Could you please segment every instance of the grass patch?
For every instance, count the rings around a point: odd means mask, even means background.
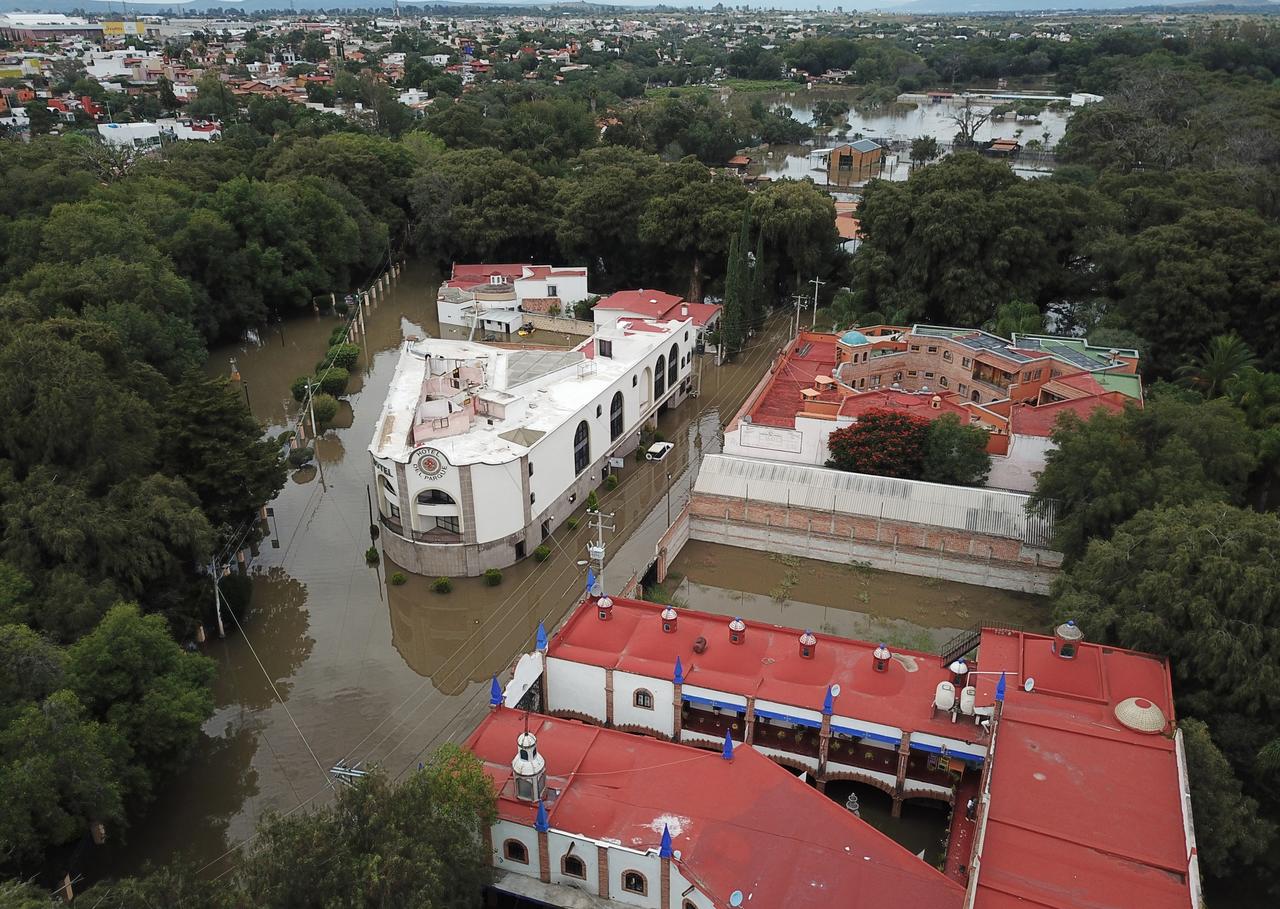
[[[731,89],[736,92],[747,93],[759,93],[800,90],[803,84],[788,80],[759,80],[735,78],[727,78],[720,81],[720,85]]]

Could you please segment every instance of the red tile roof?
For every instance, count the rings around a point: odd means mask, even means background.
[[[960,909],[964,889],[748,745],[738,745],[731,761],[714,752],[581,724],[576,721],[532,715],[528,724],[547,763],[548,788],[559,792],[546,806],[552,829],[634,850],[657,852],[665,823],[670,829],[677,868],[722,907],[734,891],[742,891],[745,906],[825,909],[836,905],[852,909],[881,906],[886,900],[915,909]],[[524,728],[524,713],[499,707],[489,713],[465,744],[480,759],[499,790],[498,813],[502,819],[532,827],[537,808],[512,797],[510,781],[516,738]]]
[[[977,907],[1034,906],[1066,909],[1087,906],[1099,909],[1186,907],[1192,904],[1188,867],[1192,852],[1184,826],[1182,779],[1174,741],[1166,734],[1144,734],[1130,730],[1115,719],[1115,705],[1131,696],[1144,698],[1162,709],[1171,729],[1175,718],[1168,663],[1161,657],[1083,643],[1074,659],[1064,660],[1052,652],[1052,638],[986,630],[979,649],[985,671],[1008,668],[1006,699],[996,729],[990,768],[990,797],[977,874]],[[979,675],[977,702],[990,703],[998,677]],[[1026,678],[1035,679],[1033,692],[1022,690]]]
[[[948,414],[956,415],[966,425],[969,421],[969,411],[954,400],[955,396],[939,393],[938,409],[931,405],[936,393],[928,392],[916,393],[889,389],[862,392],[845,398],[840,407],[839,415],[857,417],[874,408],[907,413],[924,419],[933,420]]]
[[[895,654],[914,664],[909,671],[903,662],[891,661],[887,672],[876,672],[873,667],[874,643],[817,634],[818,645],[811,659],[800,656],[798,640],[802,630],[750,622],[742,644],[732,644],[727,636],[729,617],[681,608],[676,631],[662,632],[660,616],[663,606],[613,596],[612,616],[607,622],[598,620],[593,599],[585,602],[553,638],[548,657],[670,680],[677,657],[681,658],[685,684],[747,697],[752,696],[810,710],[821,710],[828,686],[838,682],[842,691],[833,700],[833,714],[898,728],[905,732],[918,731],[970,742],[980,741],[980,729],[971,723],[952,723],[948,715],[931,716],[931,707],[938,683],[952,678],[936,654],[894,649]],[[696,654],[692,647],[699,636],[709,644],[704,653]]]
[[[605,311],[617,310],[635,313],[644,317],[662,321],[692,319],[695,326],[704,327],[712,321],[721,310],[719,305],[687,302],[679,296],[656,290],[642,289],[619,291],[599,301],[595,308]],[[687,315],[682,307],[688,307]]]
[[[796,415],[804,408],[800,392],[807,388],[815,388],[816,376],[831,377],[836,361],[836,336],[805,333],[791,344],[769,378],[767,384],[750,404],[749,414],[753,423],[777,427],[794,428]],[[822,393],[814,400],[834,403],[840,401],[840,395],[833,389]]]
[[[1109,392],[1095,396],[1040,405],[1020,404],[1013,406],[1010,418],[1010,434],[1017,435],[1049,437],[1059,417],[1066,412],[1073,412],[1085,420],[1099,408],[1115,412],[1122,411],[1128,401],[1133,400],[1120,392]]]

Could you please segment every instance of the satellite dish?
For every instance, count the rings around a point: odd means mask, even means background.
[[[838,684],[833,684],[831,687],[831,692],[833,697],[837,697],[840,696],[841,690],[841,686]]]
[[[743,902],[743,893],[739,890],[734,890],[729,897],[729,905],[736,908],[741,906]]]
[[[1029,693],[1033,691],[1035,685],[1035,681],[1034,677],[1028,677],[1025,681],[1023,686],[1025,691]]]

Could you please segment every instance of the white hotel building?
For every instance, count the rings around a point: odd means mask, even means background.
[[[680,403],[691,390],[694,331],[690,320],[661,322],[621,319],[573,349],[501,347],[474,342],[432,339],[405,342],[370,447],[384,551],[399,565],[422,575],[475,576],[490,568],[503,568],[531,554],[604,479],[609,457],[620,457],[637,449],[640,430],[664,405]]]

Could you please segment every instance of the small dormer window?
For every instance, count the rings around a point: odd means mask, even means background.
[[[490,285],[498,285],[503,283],[503,277],[497,274],[489,275],[489,281]]]

